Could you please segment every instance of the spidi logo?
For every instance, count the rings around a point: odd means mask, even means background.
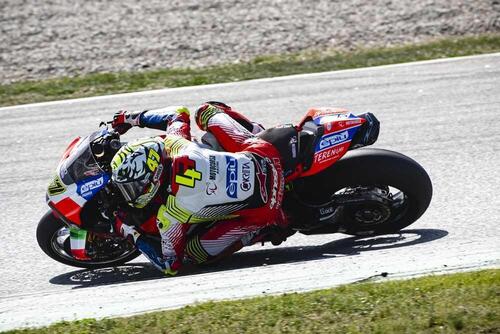
[[[319,144],[319,149],[321,150],[332,146],[345,141],[349,139],[349,135],[348,131],[344,131],[340,133],[337,133],[323,137]]]

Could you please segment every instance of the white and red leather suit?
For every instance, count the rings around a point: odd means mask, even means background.
[[[218,102],[207,102],[199,107],[195,116],[196,122],[200,129],[214,135],[224,151],[215,151],[191,140],[189,113],[185,107],[171,107],[143,112],[139,116],[139,126],[167,130],[163,139],[169,158],[167,162],[169,172],[164,183],[165,191],[160,192],[154,200],[158,208],[138,227],[143,231],[150,233],[160,232],[161,240],[161,250],[163,258],[169,265],[172,272],[176,272],[182,265],[185,256],[199,263],[206,261],[224,252],[237,250],[251,241],[259,230],[269,225],[286,223],[281,207],[284,189],[284,179],[280,154],[272,144],[257,137],[253,132],[257,132],[259,127],[226,105]],[[214,222],[201,236],[187,239],[186,234],[193,224]]]

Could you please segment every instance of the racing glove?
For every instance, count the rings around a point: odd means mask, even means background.
[[[112,128],[120,134],[123,134],[128,131],[131,127],[136,126],[140,126],[140,120],[142,112],[130,112],[122,110],[115,113],[115,114],[111,123]]]

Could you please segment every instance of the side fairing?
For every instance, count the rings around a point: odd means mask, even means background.
[[[66,178],[61,177],[61,166],[64,161],[63,159],[57,168],[54,179],[48,188],[46,197],[48,205],[60,215],[65,218],[66,221],[79,226],[82,224],[80,218],[80,213],[83,206],[87,201],[87,200],[78,194],[78,186],[74,183],[65,184],[62,180]]]
[[[62,183],[57,175],[55,179],[51,184],[47,192],[47,201],[50,206],[72,223],[80,226],[82,223],[80,219],[80,213],[85,203],[92,198],[109,182],[110,177],[106,174],[101,174],[103,175],[94,176],[76,183],[66,185]],[[53,183],[60,185],[62,192],[58,193],[54,193]]]
[[[80,213],[85,203],[89,200],[109,182],[109,175],[103,172],[98,166],[89,147],[90,136],[72,142],[65,151],[62,158],[57,167],[55,175],[47,190],[46,200],[50,207],[69,224],[81,225]]]

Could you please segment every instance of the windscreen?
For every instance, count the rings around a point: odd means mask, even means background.
[[[77,183],[82,180],[87,179],[90,177],[100,175],[105,173],[99,166],[91,150],[90,143],[96,138],[103,134],[99,131],[87,137],[82,140],[62,165],[61,168],[61,178],[63,182],[68,185],[73,183]]]

